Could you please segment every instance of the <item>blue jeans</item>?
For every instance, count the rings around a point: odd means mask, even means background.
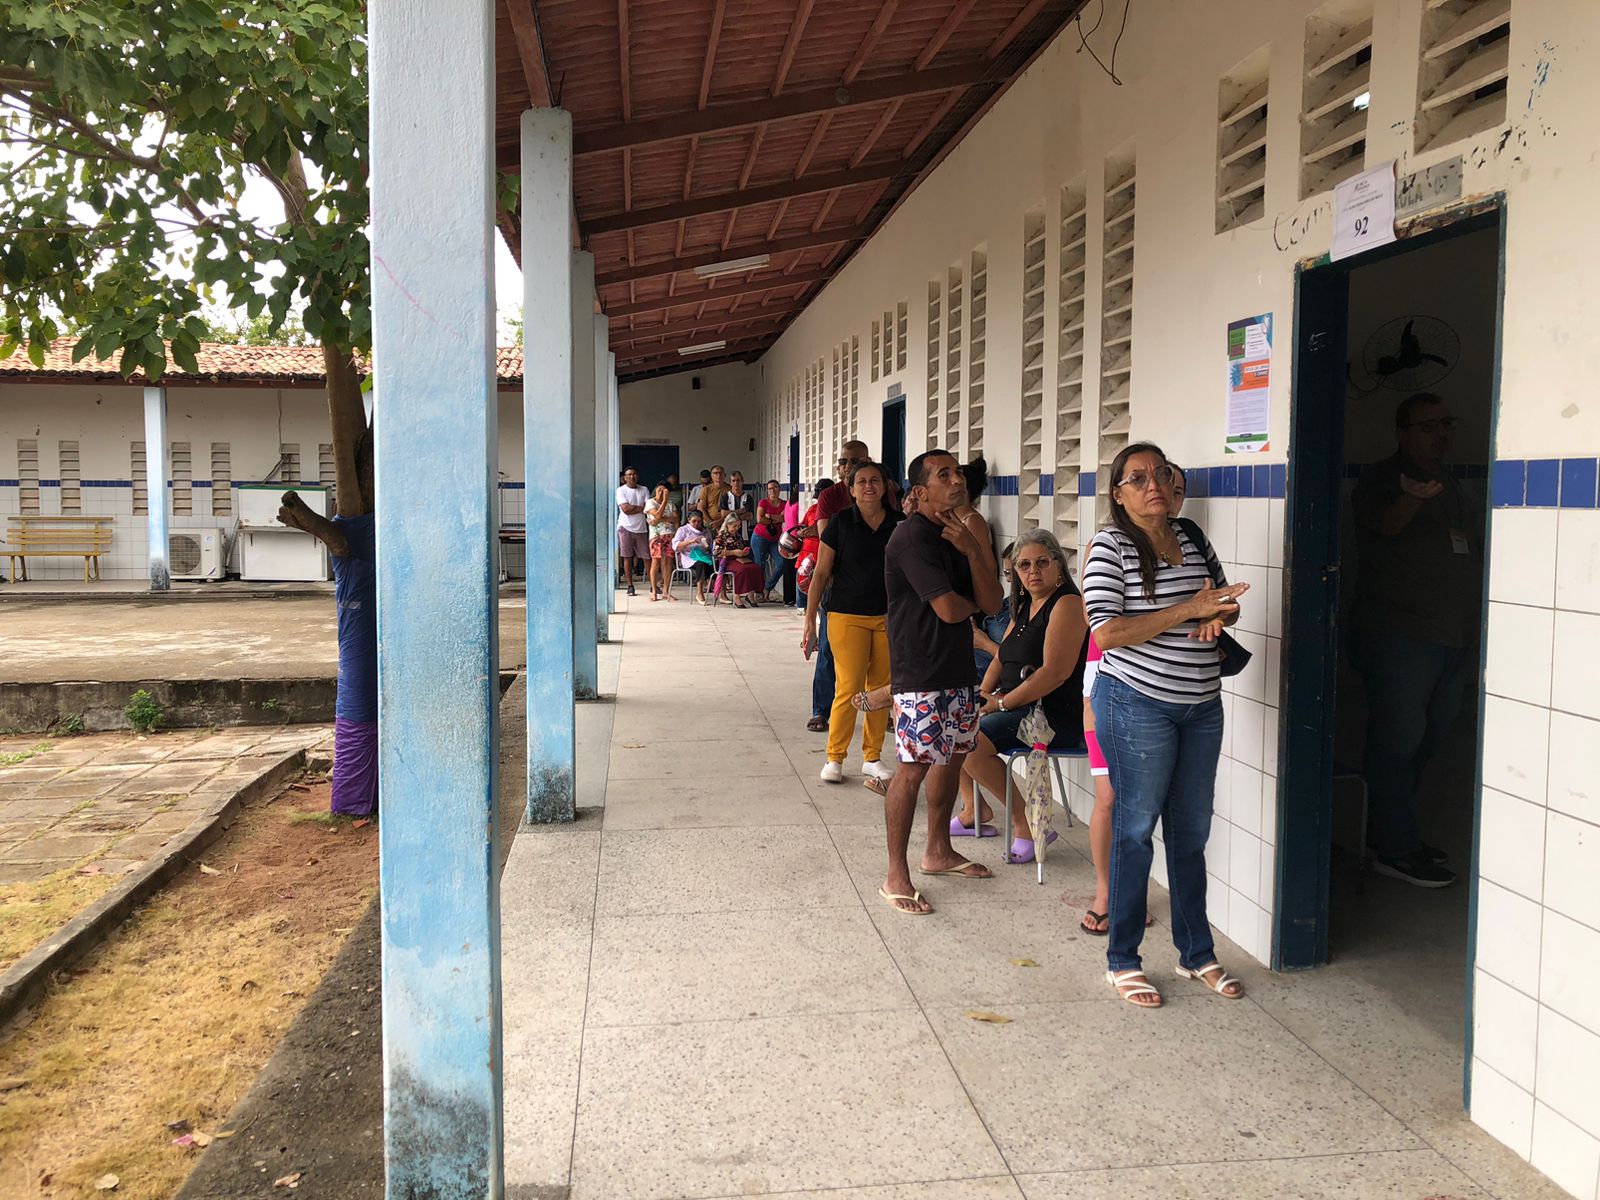
[[[765,591],[770,592],[782,574],[784,560],[779,550],[777,542],[770,540],[758,531],[751,538],[752,557],[754,562],[763,568],[765,587]]]
[[[1148,883],[1153,856],[1153,832],[1158,819],[1163,823],[1174,941],[1183,967],[1194,970],[1215,961],[1214,942],[1206,911],[1205,849],[1211,827],[1215,781],[1223,729],[1223,713],[1220,697],[1189,705],[1156,701],[1103,671],[1096,680],[1092,701],[1098,739],[1108,762],[1114,794],[1107,961],[1112,971],[1141,969],[1139,950],[1145,928]]]
[[[1402,858],[1415,852],[1423,845],[1415,814],[1414,797],[1420,770],[1437,751],[1460,713],[1465,681],[1466,651],[1393,633],[1361,631],[1352,641],[1352,660],[1364,678],[1368,717],[1363,772],[1368,791],[1369,840],[1381,858]]]
[[[828,637],[827,610],[823,607],[819,612],[818,644],[815,653],[812,692],[812,717],[828,718],[833,705],[836,685],[833,655]]]

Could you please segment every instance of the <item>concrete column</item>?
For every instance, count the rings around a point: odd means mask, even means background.
[[[618,479],[621,469],[621,445],[617,383],[615,369],[616,359],[615,354],[608,351],[609,397],[609,456],[608,479],[614,481]],[[609,601],[610,611],[618,612],[615,584],[619,566],[619,556],[616,537],[609,538],[608,577],[604,591]]]
[[[526,588],[528,686],[527,691],[527,821],[560,822],[575,820],[573,466],[568,448],[573,445],[574,395],[573,257],[570,244],[572,201],[572,138],[570,114],[557,108],[524,111],[521,124],[521,203],[524,294],[524,433],[528,578]]]
[[[380,800],[386,1193],[390,1198],[499,1198],[503,1195],[498,850],[496,791],[498,684],[495,479],[496,426],[493,180],[494,4],[489,0],[388,0],[369,11],[372,299],[375,360],[380,374],[375,431]]]
[[[597,630],[595,577],[587,565],[600,551],[594,540],[596,491],[595,470],[595,414],[597,403],[595,360],[596,328],[593,254],[576,250],[572,254],[572,404],[571,427],[572,518],[570,526],[572,553],[574,698],[593,701],[598,695]]]
[[[595,493],[595,603],[597,642],[609,642],[609,616],[614,598],[608,577],[612,553],[607,547],[615,545],[615,476],[610,470],[610,416],[609,383],[610,378],[609,319],[603,315],[595,317],[595,437],[591,457],[594,464]]]
[[[147,491],[147,536],[150,589],[153,593],[170,591],[169,540],[169,516],[171,503],[168,485],[170,446],[168,435],[166,391],[163,387],[146,387],[144,391],[144,403]]]

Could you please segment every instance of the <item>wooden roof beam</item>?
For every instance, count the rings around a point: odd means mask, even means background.
[[[1043,8],[1047,0],[1031,0],[984,51],[984,58],[990,60],[997,58],[1011,43],[1034,19]]]
[[[895,13],[900,0],[884,0],[876,17],[866,36],[859,44],[842,78],[842,83],[846,85],[852,83],[870,56]]]
[[[813,271],[802,274],[743,281],[710,289],[703,289],[690,294],[643,300],[631,304],[605,307],[607,317],[617,318],[693,305],[707,299],[719,299],[744,294],[755,293],[825,282],[831,276],[825,271]]]
[[[774,331],[794,315],[794,309],[772,310],[751,309],[748,313],[735,316],[725,313],[714,313],[706,316],[649,327],[613,331],[611,341],[613,348],[665,337],[674,337],[681,334],[701,332],[707,335],[700,340],[713,340],[718,335],[712,332],[726,327],[759,324],[773,327],[769,329],[740,330],[737,336],[748,337]]]
[[[704,135],[736,130],[777,120],[813,116],[826,111],[886,102],[893,99],[933,93],[974,85],[986,78],[991,68],[989,63],[975,63],[858,82],[850,86],[834,85],[792,92],[777,98],[724,103],[701,110],[616,125],[575,135],[574,154],[579,156],[673,140],[697,134]]]
[[[957,0],[955,7],[914,62],[914,69],[919,72],[924,70],[938,55],[950,38],[964,21],[976,4],[976,0]]]
[[[647,347],[632,353],[618,353],[619,368],[624,362],[632,365],[642,361],[671,361],[675,359],[686,362],[692,362],[699,358],[732,354],[767,345],[776,340],[776,334],[766,333],[745,338],[731,339],[714,338],[701,340],[724,341],[725,345],[712,350],[701,351],[691,355],[678,355],[676,346]],[[685,347],[698,344],[693,340],[688,340],[681,343]]]
[[[891,178],[902,169],[902,163],[897,160],[741,190],[713,194],[673,203],[592,218],[582,223],[582,231],[585,237],[773,202]]]
[[[549,70],[533,0],[506,0],[506,11],[529,94],[532,107],[553,107],[553,95],[549,80]]]
[[[770,96],[777,98],[782,91],[809,18],[814,4],[814,0],[799,0],[789,33],[776,70]]]
[[[659,377],[690,370],[703,370],[736,363],[753,363],[771,346],[765,345],[746,351],[720,351],[716,357],[698,361],[687,361],[677,356],[652,363],[639,364],[624,372],[622,364],[618,364],[619,382],[624,384],[645,379]]]
[[[870,230],[863,225],[850,225],[769,241],[749,242],[689,255],[655,261],[596,274],[596,287],[601,288],[647,278],[659,277],[735,259],[764,254],[775,255],[791,251],[865,240]]]
[[[708,103],[711,82],[725,14],[726,0],[716,0],[702,68],[702,74],[697,99],[697,109],[704,111]]]

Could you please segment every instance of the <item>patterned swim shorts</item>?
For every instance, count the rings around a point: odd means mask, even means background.
[[[896,709],[895,734],[898,756],[901,761],[929,765],[949,764],[955,755],[970,753],[976,748],[979,720],[979,694],[974,686],[939,691],[895,693],[893,699]]]

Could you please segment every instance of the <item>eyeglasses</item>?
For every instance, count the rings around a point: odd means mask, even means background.
[[[1453,431],[1458,423],[1458,418],[1451,416],[1414,422],[1401,427],[1407,429],[1417,429],[1426,434],[1435,434],[1442,431]]]
[[[1019,574],[1027,574],[1037,571],[1042,572],[1051,566],[1054,562],[1053,558],[1047,555],[1036,560],[1030,559],[1025,559],[1015,562],[1014,569]]]
[[[1163,465],[1152,472],[1140,471],[1133,472],[1113,486],[1116,487],[1130,487],[1137,491],[1144,491],[1153,479],[1159,485],[1164,487],[1170,485],[1176,477],[1176,471],[1169,465]]]
[[[850,458],[842,457],[837,460],[837,465],[841,467],[849,467],[859,465],[870,460],[861,458]]]

